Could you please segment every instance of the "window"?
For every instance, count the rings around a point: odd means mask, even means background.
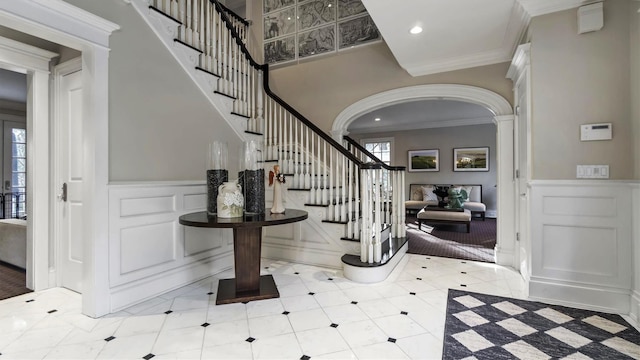
[[[11,210],[11,217],[20,218],[26,216],[26,130],[19,128],[12,128],[12,167],[11,172],[12,176],[11,187],[11,191],[14,197],[13,199],[14,205]]]
[[[362,144],[365,148],[368,151],[374,155],[383,162],[388,165],[392,164],[391,163],[393,140],[392,138],[385,138],[381,139],[363,139]]]

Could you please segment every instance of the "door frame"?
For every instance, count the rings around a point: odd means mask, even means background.
[[[518,249],[516,253],[516,259],[519,263],[518,268],[525,279],[529,280],[531,273],[531,250],[530,217],[530,206],[529,185],[531,181],[532,164],[531,157],[531,130],[532,104],[530,62],[530,42],[518,46],[507,74],[508,78],[513,81],[514,103],[516,109],[514,133],[514,165],[517,172],[515,176],[516,182],[514,196],[516,202],[515,217],[515,230],[519,237]],[[521,82],[524,82],[524,95],[527,107],[525,114],[519,112],[520,107],[519,100],[521,95],[519,90]],[[524,164],[520,159],[523,151],[525,155]],[[523,260],[527,261],[524,270],[521,265]],[[526,249],[524,254],[519,250],[523,247]],[[521,121],[523,115],[525,115],[525,123]],[[525,255],[527,259],[521,259]],[[521,192],[524,187],[524,193]]]
[[[86,184],[82,198],[86,200],[86,219],[82,232],[86,241],[84,251],[82,311],[86,316],[99,317],[110,312],[108,268],[108,215],[108,112],[109,38],[112,32],[119,29],[118,25],[60,0],[23,0],[0,2],[0,22],[5,26],[82,52],[83,84],[83,119],[83,140],[85,151],[83,162],[84,177]],[[49,116],[49,59],[42,55],[43,50],[15,42],[0,47],[0,65],[27,70],[28,91],[27,112],[28,154],[28,173],[27,177],[28,207],[27,248],[28,285],[36,291],[54,286],[55,282],[50,272],[55,266],[50,255],[51,238],[50,215],[52,211],[51,176],[49,172],[50,159]],[[29,49],[30,53],[24,54],[23,48]]]

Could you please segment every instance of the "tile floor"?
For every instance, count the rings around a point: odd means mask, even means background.
[[[263,274],[273,274],[282,297],[276,299],[224,305],[214,305],[218,279],[233,277],[233,273],[228,271],[184,287],[113,314],[95,320],[80,314],[81,299],[79,294],[59,288],[23,295],[0,302],[0,359],[315,359],[441,359],[447,295],[447,289],[452,288],[518,298],[525,297],[521,276],[514,270],[492,264],[408,254],[385,282],[374,284],[358,284],[345,279],[339,270],[262,259]]]

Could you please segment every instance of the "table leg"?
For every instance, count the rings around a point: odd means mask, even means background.
[[[235,272],[235,279],[222,279],[219,283],[216,304],[223,304],[273,298],[279,297],[279,293],[271,275],[260,276],[261,238],[263,229],[259,228],[238,228],[234,229],[234,250]]]

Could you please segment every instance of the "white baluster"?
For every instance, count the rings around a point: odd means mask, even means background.
[[[314,144],[314,139],[315,135],[312,131],[310,141],[311,162],[310,167],[311,172],[310,176],[311,180],[310,185],[310,189],[309,203],[319,204],[322,202],[318,202],[316,191],[317,192],[316,188],[319,187],[315,178],[315,156],[316,156]]]
[[[298,125],[298,121],[292,117],[292,120],[294,120],[295,126],[295,133],[293,127],[294,124],[292,124],[291,129],[292,134],[291,135],[295,137],[297,141],[292,141],[290,147],[290,155],[292,155],[293,161],[292,159],[293,171],[293,183],[296,188],[301,188],[300,184],[299,169],[300,165],[297,160],[298,144],[297,139]],[[296,150],[296,153],[292,152]]]
[[[311,151],[312,147],[309,146],[309,133],[310,129],[307,127],[305,127],[305,147],[304,145],[305,153],[305,158],[306,166],[304,174],[304,188],[310,188],[313,177],[309,174],[312,172],[313,166],[311,159]]]

